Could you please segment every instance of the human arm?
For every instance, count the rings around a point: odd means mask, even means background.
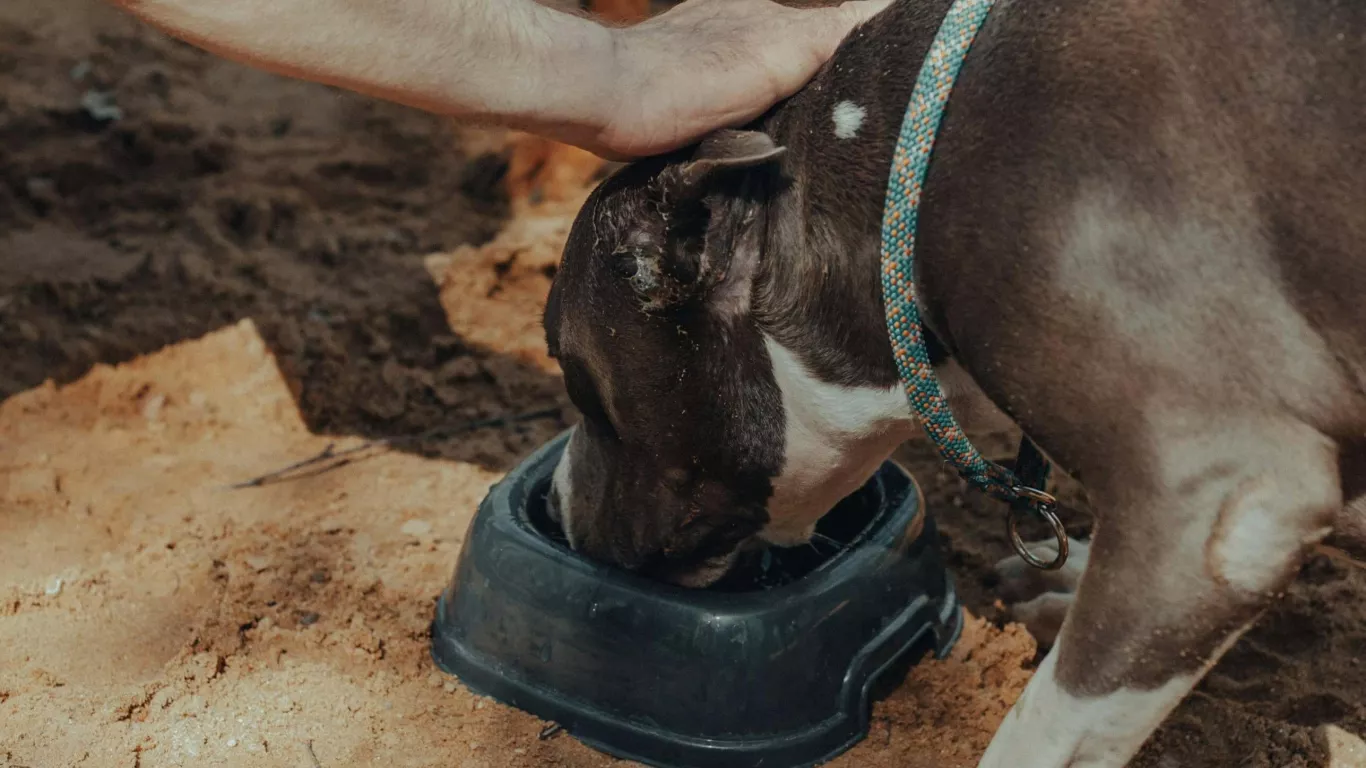
[[[516,128],[580,146],[607,157],[622,158],[651,154],[679,147],[716,128],[744,122],[800,88],[827,59],[853,25],[886,6],[889,0],[857,0],[833,7],[795,9],[767,0],[690,0],[637,26],[613,28],[527,0],[112,0],[152,24],[201,48],[269,71],[328,84],[470,121]]]

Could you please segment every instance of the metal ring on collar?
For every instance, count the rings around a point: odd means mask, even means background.
[[[1013,548],[1020,557],[1032,567],[1042,570],[1058,570],[1066,563],[1069,553],[1069,542],[1065,528],[1055,511],[1057,504],[1056,499],[1048,493],[1033,488],[1018,487],[1011,489],[1024,504],[1012,504],[1007,516],[1009,538]],[[1043,518],[1052,529],[1058,548],[1057,555],[1051,561],[1042,559],[1031,553],[1017,530],[1017,515],[1025,505],[1035,514]]]

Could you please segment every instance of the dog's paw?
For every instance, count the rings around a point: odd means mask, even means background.
[[[1041,647],[1050,647],[1055,640],[1086,565],[1089,554],[1089,544],[1076,540],[1069,540],[1069,555],[1067,563],[1057,571],[1045,571],[1033,567],[1014,554],[998,562],[995,567],[999,580],[998,592],[1007,606],[1009,618],[1025,625]],[[1049,541],[1030,544],[1030,550],[1045,560],[1054,557],[1057,552],[1056,542]]]
[[[1048,592],[1073,593],[1086,566],[1089,553],[1088,543],[1069,538],[1069,557],[1063,567],[1054,571],[1046,571],[1032,567],[1016,554],[998,561],[995,567],[999,580],[998,592],[1007,604],[1024,602]],[[1057,553],[1057,542],[1049,541],[1029,544],[1030,551],[1045,560],[1054,558]]]
[[[1074,595],[1067,593],[1047,592],[1028,601],[1010,606],[1009,613],[1011,619],[1024,625],[1041,649],[1046,651],[1055,643],[1063,622],[1074,600]]]

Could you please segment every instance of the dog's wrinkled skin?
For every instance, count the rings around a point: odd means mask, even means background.
[[[1366,301],[1366,108],[1366,6],[1319,1],[998,2],[962,68],[925,186],[917,251],[922,309],[946,359],[940,369],[954,393],[984,392],[990,402],[953,401],[956,414],[1007,415],[1087,489],[1100,521],[1069,572],[1040,579],[1012,566],[1002,576],[1020,615],[1057,641],[983,757],[984,766],[1119,766],[1294,576],[1306,553],[1329,541],[1360,557],[1366,525]],[[912,428],[896,386],[878,283],[878,228],[891,153],[916,72],[949,0],[906,0],[856,31],[817,80],[747,131],[721,133],[695,150],[630,166],[596,190],[574,228],[547,309],[547,335],[584,418],[556,475],[554,496],[574,545],[592,556],[695,586],[716,579],[738,548],[756,540],[799,541],[831,503],[857,486]]]

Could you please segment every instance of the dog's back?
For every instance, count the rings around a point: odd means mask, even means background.
[[[1047,367],[1094,372],[1097,383],[1111,378],[1098,370],[1127,371],[1122,380],[1108,382],[1114,399],[1073,390],[1075,404],[1130,408],[1170,390],[1175,399],[1200,397],[1189,388],[1201,387],[1216,407],[1255,401],[1284,405],[1335,438],[1347,439],[1366,428],[1366,306],[1358,298],[1366,293],[1366,175],[1366,6],[1337,2],[1066,2],[1041,4],[1011,0],[988,22],[955,90],[926,187],[922,242],[923,279],[936,325],[951,345],[1020,347],[1020,334],[1036,335],[1047,349],[1032,364],[1022,348],[1019,379],[1037,380]]]

